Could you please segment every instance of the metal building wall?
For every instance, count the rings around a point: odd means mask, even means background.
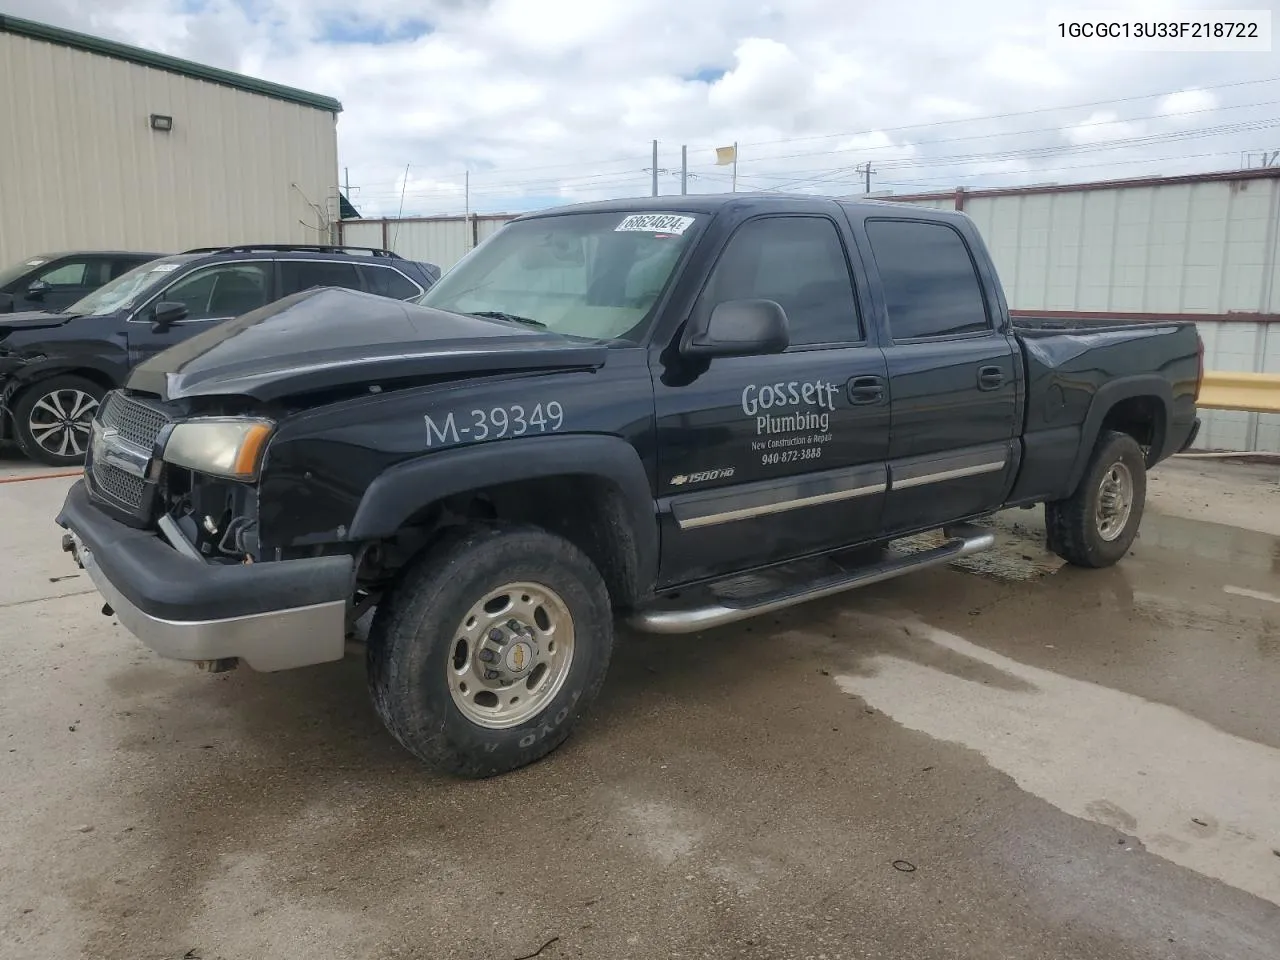
[[[1280,177],[1245,180],[1207,181],[1156,186],[969,197],[962,207],[983,234],[1003,281],[1012,307],[1028,310],[1223,314],[1234,311],[1266,314],[1275,310],[1276,220],[1280,210]]]
[[[1280,261],[1276,252],[1280,226],[1280,171],[1254,171],[1217,176],[1128,182],[1111,187],[1065,188],[892,198],[898,201],[942,209],[960,208],[974,220],[992,254],[1012,309],[1031,312],[1098,313],[1153,320],[1163,316],[1194,320],[1205,344],[1206,367],[1213,370],[1280,373]],[[1205,410],[1197,448],[1280,452],[1280,415]]]
[[[342,242],[347,245],[385,247],[407,258],[434,263],[445,270],[452,266],[476,245],[494,233],[513,216],[491,216],[412,218],[381,220],[346,220],[341,223]]]
[[[324,228],[336,219],[337,177],[336,117],[335,113],[17,34],[0,32],[0,204],[0,265],[39,252],[98,247],[175,251],[190,247],[239,242],[332,242]],[[152,131],[148,117],[154,113],[173,116],[172,132]]]

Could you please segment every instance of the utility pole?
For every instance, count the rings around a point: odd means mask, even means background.
[[[681,194],[684,195],[687,193],[687,179],[688,175],[687,166],[687,145],[682,145],[681,150]]]
[[[868,193],[872,192],[872,174],[876,173],[868,159],[867,163],[855,166],[854,173],[866,174],[867,180],[863,189],[863,193]]]
[[[469,198],[469,169],[464,174],[464,222],[467,235],[466,245],[467,249],[471,248],[470,238],[472,233],[471,228],[471,220]]]
[[[865,181],[864,194],[870,194],[871,190],[871,176],[873,172],[870,162],[868,162],[855,168],[855,172],[865,173]]]
[[[738,167],[738,142],[735,141],[733,148],[733,156],[732,183],[731,192],[736,192],[736,186]]]
[[[652,143],[652,191],[651,196],[658,197],[658,140],[654,139]]]

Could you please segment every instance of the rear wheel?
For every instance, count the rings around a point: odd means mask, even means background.
[[[612,614],[606,588],[594,566],[572,543],[535,528],[476,525],[443,543],[407,570],[376,612],[367,651],[368,678],[375,708],[392,735],[414,755],[435,768],[460,776],[485,777],[513,770],[545,756],[561,744],[601,686],[612,650]]]
[[[1130,435],[1109,430],[1099,437],[1082,480],[1070,498],[1045,504],[1049,548],[1069,563],[1077,566],[1097,568],[1114,565],[1128,552],[1138,532],[1145,504],[1146,472],[1143,450]]]
[[[105,392],[100,385],[84,378],[66,374],[39,382],[22,392],[12,407],[14,435],[24,454],[32,460],[52,466],[73,466],[83,463],[90,439],[91,423]]]

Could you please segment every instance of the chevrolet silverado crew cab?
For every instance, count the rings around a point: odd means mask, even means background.
[[[93,415],[106,392],[124,382],[131,367],[205,329],[291,293],[321,285],[351,288],[400,299],[416,299],[439,278],[439,268],[377,249],[304,245],[260,244],[190,250],[178,255],[153,257],[69,303],[0,315],[0,439],[13,439],[29,458],[53,466],[79,465],[85,458]]]
[[[225,322],[141,363],[95,414],[87,465],[58,515],[64,540],[121,622],[155,652],[220,670],[239,662],[266,672],[336,660],[369,613],[365,661],[375,709],[399,743],[429,765],[466,777],[499,774],[535,760],[562,744],[602,684],[619,618],[650,632],[691,633],[981,551],[994,541],[982,520],[1001,508],[1044,504],[1050,548],[1083,568],[1113,565],[1128,551],[1143,513],[1146,470],[1193,441],[1203,352],[1191,323],[1075,326],[1013,321],[982,238],[965,215],[882,202],[733,194],[581,204],[518,218],[474,249],[414,304],[334,288],[300,292]]]

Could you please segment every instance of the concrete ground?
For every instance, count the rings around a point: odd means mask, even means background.
[[[213,677],[154,657],[99,611],[101,601],[62,553],[52,518],[70,479],[0,483],[6,574],[0,588],[0,958],[525,958],[544,946],[542,958],[1183,958],[1277,958],[1280,944],[1280,469],[1193,461],[1165,464],[1152,475],[1152,501],[1133,555],[1106,572],[1065,569],[1039,546],[1039,511],[1001,516],[999,551],[697,638],[620,637],[610,677],[589,719],[559,752],[522,772],[485,782],[457,782],[426,773],[383,732],[366,702],[359,660],[271,676],[241,670]],[[0,461],[0,477],[43,473],[12,459]]]

